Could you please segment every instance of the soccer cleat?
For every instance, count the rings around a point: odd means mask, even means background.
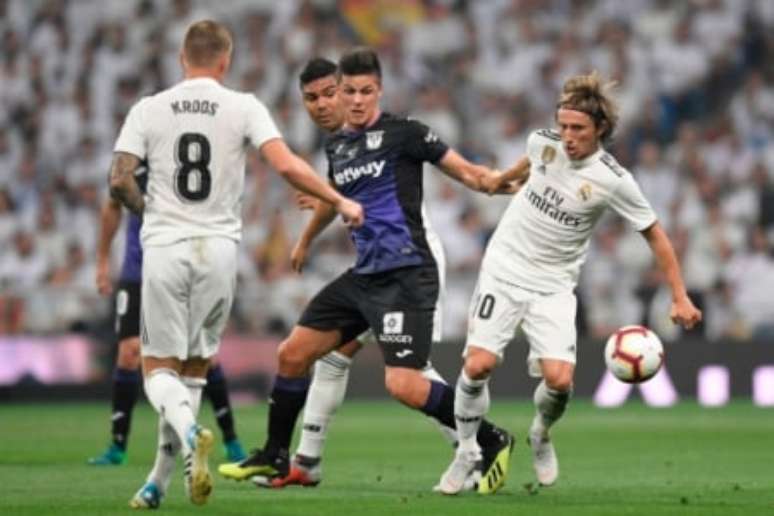
[[[227,460],[230,462],[239,462],[248,457],[244,450],[239,440],[235,438],[224,443],[226,461]]]
[[[543,486],[551,486],[556,482],[559,472],[558,461],[554,447],[548,435],[531,429],[528,438],[528,443],[532,449],[533,459],[533,467],[539,484]]]
[[[513,436],[506,431],[498,428],[497,431],[501,439],[496,444],[482,448],[482,472],[481,479],[478,483],[477,488],[478,493],[483,494],[493,494],[504,485],[509,469],[510,459],[514,446],[514,441]]]
[[[158,509],[161,503],[162,495],[156,484],[152,482],[148,482],[140,488],[140,489],[129,502],[129,506],[133,509]]]
[[[277,476],[273,477],[261,476],[254,476],[252,480],[256,486],[266,488],[276,489],[294,485],[305,487],[316,487],[321,481],[321,474],[322,470],[320,461],[311,466],[303,465],[299,463],[295,456],[291,463],[289,473],[285,476]]]
[[[190,455],[185,458],[185,480],[186,490],[192,503],[202,505],[206,503],[213,487],[213,480],[209,470],[208,458],[213,446],[214,438],[211,431],[195,424],[190,429],[186,438],[192,451]]]
[[[438,485],[433,490],[448,495],[454,495],[462,491],[465,487],[466,481],[475,471],[481,460],[481,454],[477,451],[466,451],[458,448],[452,462],[443,474]]]
[[[89,458],[87,462],[89,465],[108,466],[115,466],[125,464],[127,456],[126,451],[122,449],[113,442],[106,450],[103,454],[95,457]]]
[[[251,450],[251,454],[241,462],[221,464],[218,469],[219,473],[223,476],[227,478],[240,481],[255,476],[262,476],[271,478],[276,477],[286,477],[289,473],[289,460],[287,450],[280,450],[277,454],[272,454],[260,449]]]

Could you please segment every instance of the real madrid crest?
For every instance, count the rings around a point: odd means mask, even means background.
[[[372,131],[366,132],[366,148],[369,150],[375,150],[381,147],[384,131],[380,130],[378,131]]]
[[[541,160],[544,165],[550,164],[555,159],[556,155],[556,150],[553,146],[547,145],[543,149],[541,155]]]
[[[583,183],[578,191],[578,195],[582,201],[587,201],[591,198],[592,189],[591,185],[588,183]]]
[[[541,155],[541,164],[538,170],[545,175],[547,165],[554,161],[556,154],[556,150],[553,146],[547,145],[543,147]]]

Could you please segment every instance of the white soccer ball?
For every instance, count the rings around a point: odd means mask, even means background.
[[[627,383],[641,383],[653,377],[660,369],[664,361],[664,352],[662,343],[657,335],[644,326],[632,325],[620,328],[608,338],[605,348],[605,360],[607,367],[617,379]]]

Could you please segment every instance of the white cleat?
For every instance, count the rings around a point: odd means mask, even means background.
[[[466,484],[469,490],[474,488],[475,483],[475,473],[477,464],[481,461],[481,456],[480,452],[474,451],[464,451],[458,448],[456,452],[453,460],[442,476],[439,483],[433,490],[448,495],[454,495],[466,489]]]
[[[186,464],[186,488],[191,502],[197,505],[202,505],[206,503],[213,487],[213,482],[208,463],[208,457],[213,447],[214,439],[212,432],[197,425],[190,430],[188,437],[189,443],[192,444],[192,453],[189,459],[191,464]]]
[[[533,467],[539,484],[543,486],[550,486],[554,484],[558,478],[559,472],[558,462],[555,450],[550,438],[546,433],[530,430],[528,439],[528,443],[532,449],[533,461]]]

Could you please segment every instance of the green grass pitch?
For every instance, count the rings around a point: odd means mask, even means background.
[[[208,506],[192,507],[184,497],[179,470],[158,514],[366,515],[429,514],[450,515],[746,515],[774,514],[774,414],[742,400],[720,409],[704,409],[688,402],[672,409],[649,409],[635,402],[620,409],[600,410],[583,401],[574,401],[554,435],[561,466],[560,482],[552,488],[535,489],[524,436],[533,410],[528,402],[495,402],[490,418],[517,433],[518,444],[511,462],[511,472],[504,490],[487,498],[470,493],[447,498],[430,491],[453,454],[436,429],[425,418],[390,401],[348,401],[342,408],[330,432],[324,465],[324,482],[317,488],[289,488],[277,491],[259,490],[249,483],[237,483],[218,478]],[[84,464],[87,457],[101,451],[106,442],[108,404],[12,405],[0,406],[0,515],[131,515],[126,502],[143,481],[154,452],[155,420],[148,405],[141,404],[135,414],[128,465],[98,469]],[[265,406],[237,408],[237,425],[245,446],[262,442],[265,430]],[[215,429],[211,413],[205,401],[202,422]],[[223,457],[219,448],[212,461],[213,468]]]

